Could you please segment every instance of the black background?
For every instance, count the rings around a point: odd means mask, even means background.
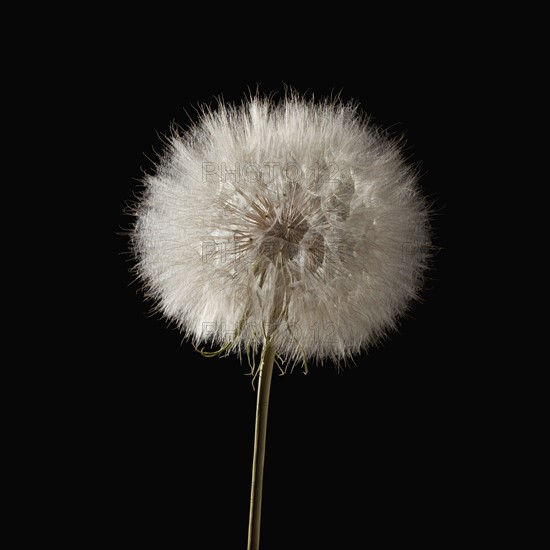
[[[206,359],[151,310],[129,272],[128,241],[122,233],[132,221],[122,213],[144,171],[152,172],[155,155],[172,122],[185,126],[197,118],[193,106],[204,102],[213,105],[220,94],[228,101],[239,101],[249,88],[283,95],[285,84],[318,97],[340,93],[343,100],[356,99],[374,122],[407,139],[406,156],[421,169],[420,187],[433,204],[432,227],[436,249],[423,297],[386,343],[356,358],[356,365],[339,372],[331,364],[273,379],[269,419],[262,522],[262,549],[360,548],[377,539],[383,548],[405,540],[428,544],[461,539],[476,521],[462,504],[472,484],[472,445],[481,432],[472,429],[477,396],[467,366],[458,359],[457,325],[461,305],[453,298],[456,274],[453,268],[455,200],[462,176],[455,168],[463,154],[456,144],[457,129],[469,125],[459,101],[464,68],[462,58],[449,49],[443,54],[405,44],[382,57],[357,56],[347,63],[304,47],[288,54],[263,55],[261,63],[231,49],[232,58],[219,60],[182,43],[186,55],[164,64],[162,47],[151,55],[131,41],[117,49],[111,59],[98,61],[83,83],[95,91],[86,123],[97,130],[94,176],[101,192],[99,230],[104,239],[96,306],[102,319],[79,344],[90,351],[91,365],[74,373],[74,405],[80,410],[75,437],[76,455],[87,457],[75,483],[97,500],[88,537],[101,539],[112,528],[111,540],[161,547],[172,537],[183,548],[246,548],[255,397],[246,368],[233,358]]]

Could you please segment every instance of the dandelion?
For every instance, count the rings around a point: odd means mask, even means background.
[[[249,549],[258,549],[261,493],[269,389],[274,362],[283,370],[298,363],[307,371],[308,364],[330,360],[339,364],[386,336],[419,293],[429,245],[427,208],[417,189],[415,171],[404,162],[399,146],[360,114],[355,104],[306,101],[293,94],[278,103],[257,96],[238,106],[219,105],[216,111],[204,109],[198,122],[182,135],[174,132],[154,175],[147,176],[143,193],[136,208],[136,221],[132,236],[137,271],[156,307],[199,347],[205,343],[219,350],[213,354],[234,352],[248,358],[258,389],[249,539]],[[258,366],[253,359],[261,349],[260,362]]]

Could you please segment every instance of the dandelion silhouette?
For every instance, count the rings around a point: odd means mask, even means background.
[[[358,112],[357,106],[336,101],[313,102],[292,93],[279,102],[255,96],[238,106],[219,105],[217,110],[202,109],[199,121],[183,134],[173,133],[155,174],[145,177],[143,193],[136,206],[132,243],[138,273],[149,296],[168,319],[173,320],[197,348],[206,343],[218,351],[201,353],[215,356],[234,352],[247,359],[257,388],[256,420],[248,546],[249,550],[259,549],[262,484],[269,394],[274,363],[283,371],[300,363],[307,373],[308,363],[329,360],[339,364],[386,336],[419,293],[429,248],[428,210],[417,190],[415,171],[403,161],[399,146]]]

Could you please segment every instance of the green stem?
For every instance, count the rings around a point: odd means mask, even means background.
[[[262,351],[261,361],[259,367],[257,397],[253,462],[250,507],[248,539],[248,550],[259,550],[261,511],[263,480],[263,474],[265,457],[266,435],[270,390],[275,354],[275,350],[267,338]]]

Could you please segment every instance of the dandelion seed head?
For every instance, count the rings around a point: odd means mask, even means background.
[[[198,345],[202,341],[237,353],[258,348],[267,332],[280,355],[292,361],[344,360],[386,336],[420,292],[429,248],[428,210],[418,190],[416,172],[404,162],[399,146],[361,116],[355,105],[336,102],[312,102],[293,94],[277,103],[260,97],[248,99],[238,106],[219,105],[217,110],[203,110],[199,121],[185,133],[173,133],[154,174],[145,178],[143,193],[137,205],[132,241],[138,275],[160,311]]]

